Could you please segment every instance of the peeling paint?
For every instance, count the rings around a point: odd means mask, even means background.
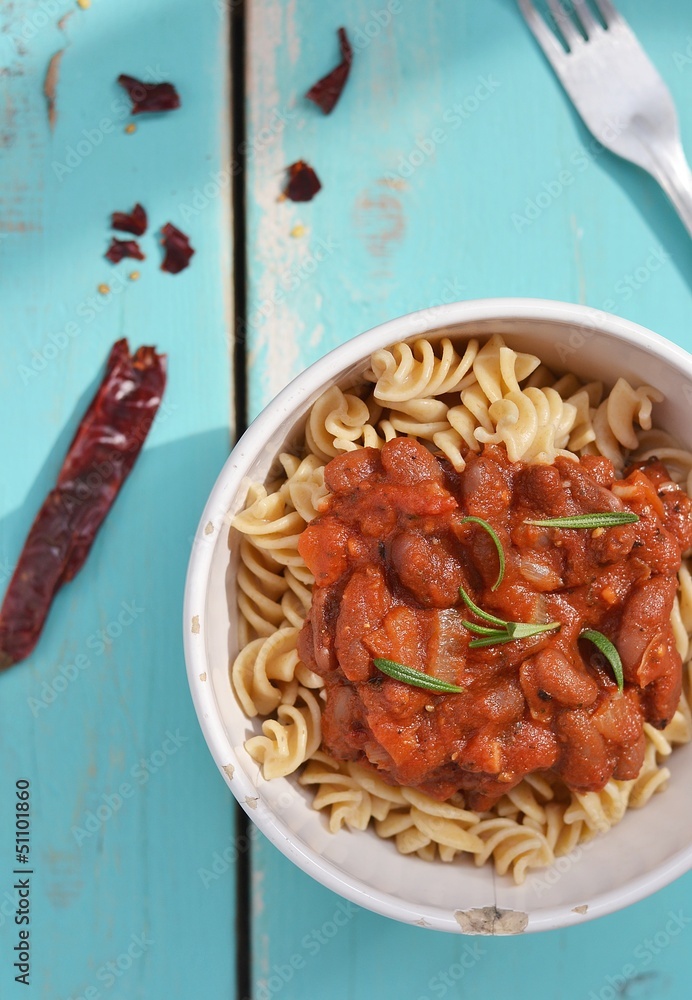
[[[404,212],[400,201],[393,192],[386,193],[381,191],[372,192],[366,191],[356,201],[354,218],[355,227],[369,254],[376,259],[389,258],[395,245],[402,241],[406,229]]]
[[[206,682],[207,678],[207,672],[203,672],[199,674],[199,680],[202,682]]]
[[[205,535],[209,535],[213,533],[214,531],[214,527],[213,523],[210,521],[205,525],[204,532]]]
[[[257,804],[259,800],[259,797],[254,797],[246,796],[245,801],[249,808],[253,809],[253,810],[257,808]]]
[[[577,906],[572,909],[572,912],[579,914],[586,914],[588,911],[588,904],[582,904]]]
[[[192,617],[191,626],[191,630],[192,634],[200,634],[200,615],[196,615]]]
[[[54,130],[58,115],[57,108],[57,88],[59,80],[60,68],[60,64],[63,56],[66,49],[64,48],[54,54],[50,59],[44,79],[43,92],[46,100],[49,126],[51,131]]]
[[[524,932],[528,924],[528,914],[522,911],[498,909],[494,906],[455,911],[454,916],[463,933],[474,935],[512,935]]]
[[[235,771],[234,765],[230,764],[223,765],[222,768],[229,780],[232,780],[234,776],[234,769]]]

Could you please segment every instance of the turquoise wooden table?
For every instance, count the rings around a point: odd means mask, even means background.
[[[155,344],[169,355],[169,386],[155,427],[81,574],[58,597],[40,645],[28,661],[0,676],[0,996],[76,1000],[228,1000],[341,1000],[512,997],[688,1000],[692,875],[620,914],[565,931],[512,939],[464,938],[404,927],[342,902],[290,864],[260,836],[249,837],[198,730],[184,676],[179,626],[185,566],[197,518],[245,410],[251,418],[288,379],[333,346],[390,316],[447,301],[489,295],[528,295],[580,301],[632,318],[692,350],[690,241],[653,181],[601,150],[583,129],[517,13],[514,0],[247,0],[91,0],[5,0],[0,6],[0,311],[2,325],[0,575],[7,582],[33,517],[52,481],[114,339]],[[677,100],[687,152],[692,155],[692,15],[688,0],[618,1]],[[197,255],[182,275],[164,275],[154,235],[145,237],[139,281],[105,261],[109,213],[144,203],[155,229],[169,220],[189,234]],[[18,779],[31,785],[31,986],[16,982],[15,788]],[[183,101],[179,112],[132,120],[114,79],[121,73],[176,83]],[[345,24],[356,49],[351,79],[333,115],[325,117],[301,95],[338,60],[336,28]],[[279,201],[285,166],[302,157],[316,168],[324,188],[309,205]],[[681,933],[669,934],[673,914]]]

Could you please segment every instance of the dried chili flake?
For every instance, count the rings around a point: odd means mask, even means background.
[[[180,98],[173,84],[168,82],[154,83],[147,83],[122,73],[117,81],[127,92],[132,103],[132,114],[173,111],[181,106]]]
[[[137,236],[143,235],[146,231],[148,223],[147,213],[141,204],[137,203],[130,213],[116,211],[112,213],[111,220],[111,225],[113,229],[129,232]]]
[[[28,656],[36,645],[56,592],[76,575],[86,560],[95,537],[140,452],[160,404],[166,381],[166,355],[158,355],[153,347],[142,346],[131,356],[126,339],[114,343],[108,360],[105,376],[72,441],[55,486],[44,502],[31,528],[0,609],[0,669],[6,668]]]
[[[162,227],[162,241],[165,251],[165,256],[161,266],[162,270],[172,274],[178,273],[189,266],[190,259],[196,251],[191,246],[188,237],[171,223],[168,223]]]
[[[345,30],[342,26],[338,31],[341,55],[341,62],[328,74],[315,83],[306,94],[307,98],[319,106],[325,114],[329,114],[337,104],[349,76],[353,58],[353,50]]]
[[[300,160],[288,167],[288,181],[283,193],[285,197],[295,202],[306,202],[312,200],[322,187],[321,183],[314,169],[305,162]]]
[[[145,256],[142,252],[138,244],[135,240],[121,240],[113,238],[111,244],[105,254],[106,258],[115,264],[119,263],[123,258],[133,258],[139,260],[144,260]]]

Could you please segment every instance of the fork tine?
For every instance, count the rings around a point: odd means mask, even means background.
[[[549,7],[557,28],[563,37],[570,51],[583,42],[583,38],[576,28],[569,14],[564,8],[559,0],[547,0]]]
[[[563,63],[565,52],[552,31],[548,27],[530,0],[517,0],[525,20],[551,64],[556,68]]]
[[[575,15],[580,22],[588,38],[601,27],[588,6],[585,0],[572,0],[575,13]]]
[[[607,26],[610,27],[614,24],[622,22],[622,19],[619,13],[610,0],[594,0],[595,5],[599,10]]]

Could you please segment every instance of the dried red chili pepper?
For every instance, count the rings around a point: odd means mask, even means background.
[[[172,274],[178,273],[189,266],[189,262],[195,251],[190,245],[189,238],[172,224],[167,222],[162,228],[162,243],[166,252],[160,269]]]
[[[135,240],[120,240],[116,238],[112,238],[111,244],[105,254],[106,258],[115,264],[119,263],[123,258],[133,258],[139,260],[144,260],[145,256],[142,252],[138,244]]]
[[[163,112],[174,110],[180,107],[181,103],[180,98],[173,84],[168,82],[154,83],[147,83],[125,74],[121,74],[117,81],[127,92],[132,103],[131,111],[133,115],[144,113]]]
[[[315,83],[306,94],[306,98],[317,104],[325,114],[330,114],[339,99],[349,76],[353,58],[353,50],[345,30],[342,26],[338,31],[342,61],[328,74]]]
[[[312,200],[322,187],[321,183],[314,169],[301,159],[288,167],[288,181],[283,193],[285,197],[295,202],[306,202]]]
[[[146,231],[148,222],[147,213],[141,204],[136,203],[131,213],[117,212],[113,212],[111,218],[111,225],[113,229],[129,232],[136,236],[142,236]]]
[[[110,353],[104,378],[72,441],[55,486],[44,502],[31,528],[0,609],[0,670],[28,657],[38,640],[55,594],[63,584],[72,579],[84,564],[95,537],[141,449],[160,404],[166,381],[166,355],[158,355],[153,347],[142,346],[131,357],[127,341],[123,339],[115,343]]]

